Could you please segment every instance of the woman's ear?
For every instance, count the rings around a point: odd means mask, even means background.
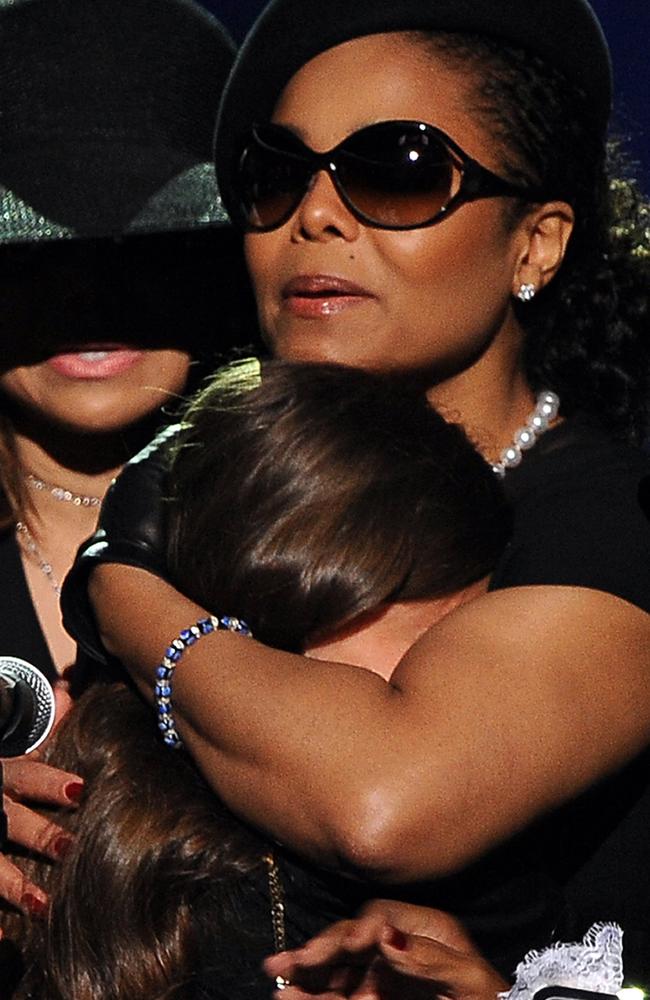
[[[521,288],[531,288],[534,294],[546,286],[553,278],[561,266],[574,225],[575,219],[574,211],[568,203],[558,201],[544,203],[531,210],[520,223],[521,246],[513,279],[513,295],[521,297]]]

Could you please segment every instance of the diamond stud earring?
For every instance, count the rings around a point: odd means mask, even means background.
[[[517,297],[521,302],[528,303],[535,297],[537,290],[535,285],[531,283],[525,283],[520,286]]]

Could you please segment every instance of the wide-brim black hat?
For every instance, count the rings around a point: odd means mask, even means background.
[[[612,103],[612,70],[608,47],[601,27],[587,0],[329,0],[325,6],[321,0],[272,0],[251,29],[241,49],[223,98],[215,144],[217,176],[226,207],[235,210],[233,179],[240,136],[247,135],[253,123],[268,120],[281,93],[295,72],[318,54],[351,39],[381,32],[434,30],[475,33],[499,39],[541,57],[564,73],[567,79],[583,94],[595,127],[605,133]]]
[[[213,177],[212,144],[218,103],[234,57],[234,44],[216,19],[192,0],[0,0],[0,244],[180,231],[223,225],[228,220]]]

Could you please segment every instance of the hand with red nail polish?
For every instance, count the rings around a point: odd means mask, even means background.
[[[27,892],[22,895],[20,901],[20,905],[22,909],[32,917],[43,918],[46,916],[48,909],[48,903],[47,898],[44,893]]]
[[[84,783],[80,780],[76,780],[66,784],[63,789],[63,791],[68,803],[74,804],[78,804],[82,797],[84,789]]]
[[[438,911],[402,904],[390,903],[390,921],[384,928],[379,944],[384,966],[391,976],[384,981],[394,983],[394,988],[387,993],[376,993],[377,1000],[380,996],[397,1000],[433,1000],[441,996],[462,1000],[494,1000],[497,994],[508,990],[510,986],[490,964],[477,951],[459,923],[449,916]],[[367,994],[369,1000],[374,994]]]
[[[356,920],[342,921],[328,928],[299,949],[273,956],[265,961],[265,971],[271,976],[285,976],[293,984],[281,994],[284,1000],[303,1000],[325,996],[332,1000],[435,1000],[446,996],[455,1000],[495,1000],[496,994],[510,987],[479,954],[459,922],[442,911],[386,900],[375,900],[367,906]]]
[[[70,808],[77,805],[83,793],[83,780],[78,776],[40,762],[35,754],[23,757],[2,760],[4,783],[3,806],[6,814],[9,846],[19,845],[53,860],[60,859],[71,843],[70,835],[50,818],[44,816],[30,808],[30,802]],[[0,853],[0,897],[27,913],[43,916],[47,909],[47,895],[35,885],[4,855]]]

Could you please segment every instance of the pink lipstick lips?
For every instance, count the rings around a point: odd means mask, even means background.
[[[143,357],[143,351],[121,345],[106,345],[88,346],[84,345],[83,349],[69,350],[56,355],[49,359],[48,365],[58,374],[71,379],[107,379],[121,374],[135,365]]]

